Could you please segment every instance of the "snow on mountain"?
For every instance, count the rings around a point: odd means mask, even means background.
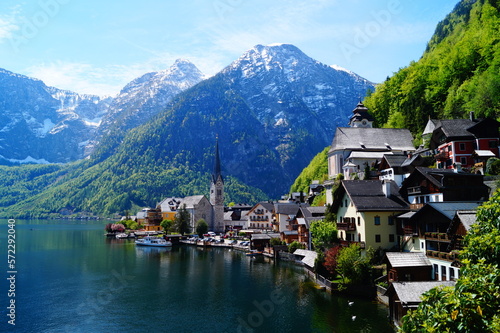
[[[109,104],[109,99],[102,99],[97,96],[83,95],[46,86],[42,81],[0,69],[0,163],[43,163],[49,162],[62,163],[72,161],[83,157],[83,149],[74,141],[92,137],[96,126],[88,126],[85,120],[89,117],[97,118],[102,117]]]
[[[193,64],[187,60],[177,59],[171,67],[163,71],[147,73],[140,77],[133,80],[125,86],[114,100],[106,114],[99,129],[99,136],[113,132],[117,130],[124,131],[131,128],[136,127],[144,123],[152,117],[165,109],[172,100],[172,98],[181,92],[197,84],[205,78],[204,74]],[[96,142],[94,141],[89,144],[89,151]]]

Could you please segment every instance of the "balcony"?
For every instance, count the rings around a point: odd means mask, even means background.
[[[439,153],[434,156],[437,161],[444,162],[450,158],[450,152],[446,151],[440,151]]]
[[[408,190],[408,194],[409,196],[414,195],[424,194],[428,194],[429,192],[427,188],[423,186],[416,186],[414,187],[409,187]]]
[[[402,229],[402,234],[406,236],[418,236],[418,232],[417,231],[414,227],[410,226],[404,226]]]
[[[458,256],[456,252],[444,252],[429,250],[427,250],[426,253],[427,257],[433,258],[446,261],[454,261],[458,259]]]
[[[442,242],[450,242],[451,240],[448,235],[447,233],[433,232],[426,232],[425,235],[425,239],[428,240],[432,240]]]
[[[351,231],[355,231],[356,229],[356,225],[357,224],[353,223],[337,222],[337,228],[338,230]]]

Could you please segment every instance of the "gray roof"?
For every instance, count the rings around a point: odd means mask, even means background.
[[[278,214],[295,215],[296,215],[301,207],[304,207],[304,205],[300,205],[296,203],[277,203],[275,204],[274,205],[274,213]]]
[[[468,130],[477,124],[481,120],[473,121],[469,120],[471,119],[448,119],[444,120],[439,120],[436,124],[435,130],[436,129],[440,128],[447,137],[457,137],[470,136],[473,134]]]
[[[397,216],[397,218],[411,219],[410,218],[417,212],[411,211],[406,213],[405,213]]]
[[[386,154],[382,157],[386,160],[389,167],[393,168],[397,167],[401,167],[406,160],[408,159],[407,155],[397,154]]]
[[[314,268],[314,264],[317,257],[317,252],[308,250],[301,249],[297,249],[293,254],[297,256],[303,256],[302,262],[306,265],[312,268],[313,266]]]
[[[475,210],[467,211],[463,210],[465,211],[458,211],[457,210],[456,215],[467,231],[469,231],[472,225],[476,223],[477,221],[476,211]]]
[[[269,233],[267,234],[252,234],[251,237],[252,240],[269,240],[272,238],[280,238],[280,234],[278,233]]]
[[[320,214],[324,215],[324,214],[326,211],[326,206],[310,206],[305,208],[312,214]]]
[[[433,288],[441,286],[454,286],[456,282],[452,281],[426,281],[424,282],[394,282],[390,285],[395,291],[400,301],[404,304],[416,303],[420,303],[422,294],[428,291]]]
[[[283,231],[282,233],[287,236],[289,236],[298,235],[298,231],[296,230],[285,230],[287,231]]]
[[[180,204],[179,207],[182,207],[185,203],[186,207],[187,208],[192,208],[196,205],[200,203],[205,197],[204,195],[198,195],[194,196],[189,196],[184,198]]]
[[[453,219],[457,211],[465,210],[466,211],[475,211],[478,206],[482,204],[481,202],[475,202],[453,201],[449,201],[447,202],[432,202],[426,204],[450,219],[451,220]]]
[[[429,119],[424,130],[422,134],[424,135],[427,134],[432,134],[436,126],[439,122],[439,120],[431,119]]]
[[[409,210],[409,205],[403,200],[398,191],[398,187],[395,182],[391,182],[391,194],[389,198],[383,193],[382,182],[378,180],[343,180],[342,183],[343,187],[358,211],[402,211]]]
[[[387,258],[392,267],[418,267],[433,266],[429,260],[424,253],[420,252],[387,252],[386,255]]]
[[[361,150],[384,151],[398,150],[401,151],[413,151],[416,149],[413,145],[413,137],[408,129],[378,128],[337,127],[330,150],[330,152],[338,150]],[[364,148],[360,145],[363,144]]]

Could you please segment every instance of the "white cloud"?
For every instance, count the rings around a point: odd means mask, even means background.
[[[3,40],[11,38],[13,33],[14,32],[20,29],[18,25],[17,26],[15,16],[16,15],[13,14],[9,15],[4,15],[0,16],[0,42],[4,41]]]

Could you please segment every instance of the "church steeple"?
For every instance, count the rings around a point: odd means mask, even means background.
[[[219,152],[218,139],[218,135],[216,138],[215,154],[214,163],[214,167],[212,175],[212,183],[216,183],[219,177],[223,184],[223,180],[221,172],[220,157]]]
[[[214,231],[220,232],[224,231],[224,183],[221,170],[220,156],[219,152],[218,137],[216,139],[214,162],[214,167],[212,175],[212,179],[210,187],[210,202],[212,206],[212,219],[210,225],[210,229]]]
[[[352,127],[360,127],[369,128],[373,127],[373,123],[374,119],[369,113],[368,110],[361,101],[360,101],[352,112],[353,112],[352,116],[350,117],[349,126]]]

